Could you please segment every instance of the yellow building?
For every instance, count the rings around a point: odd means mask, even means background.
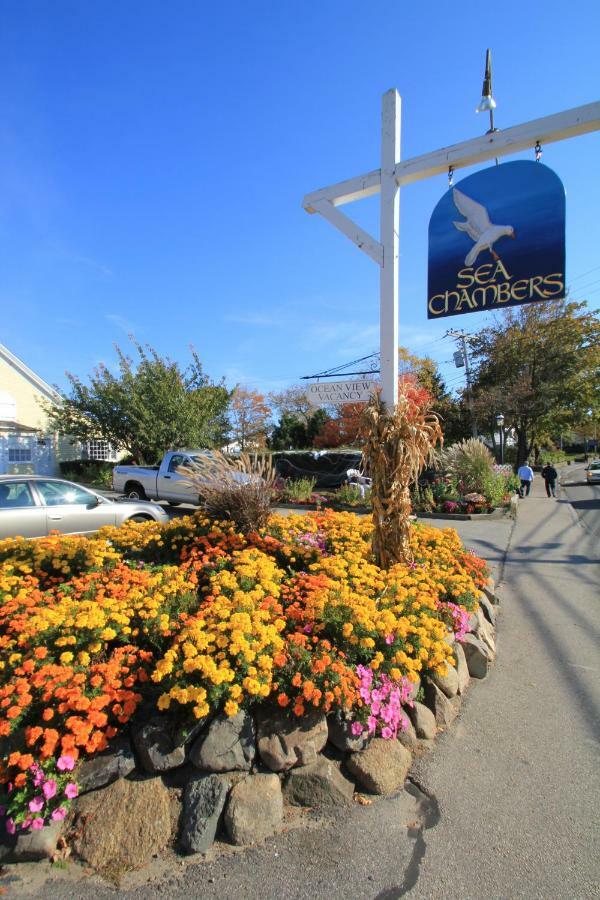
[[[55,475],[60,461],[85,458],[111,459],[110,447],[103,441],[92,442],[86,447],[66,436],[61,436],[49,430],[47,418],[42,403],[60,403],[60,395],[4,346],[0,343],[0,474],[13,473]]]

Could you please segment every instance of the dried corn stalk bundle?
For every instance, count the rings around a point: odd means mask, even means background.
[[[415,402],[401,389],[394,413],[387,413],[378,395],[370,401],[364,413],[363,424],[364,445],[363,458],[372,481],[373,529],[373,552],[379,566],[386,569],[398,562],[408,562],[412,559],[409,536],[411,507],[410,485],[417,480],[420,472],[435,456],[435,445],[444,441],[437,416]]]

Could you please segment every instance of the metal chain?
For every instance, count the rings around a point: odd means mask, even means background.
[[[536,162],[540,162],[543,152],[540,142],[537,140],[535,146],[534,150],[535,152],[535,160]]]
[[[453,177],[454,175],[454,168],[453,166],[449,166],[448,171],[448,181],[449,187],[452,187],[454,183]]]

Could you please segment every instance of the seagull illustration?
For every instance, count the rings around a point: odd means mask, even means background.
[[[498,254],[493,250],[494,243],[504,236],[514,239],[516,235],[513,226],[507,225],[496,225],[491,223],[487,209],[482,205],[455,188],[453,192],[453,199],[458,212],[467,219],[462,222],[453,222],[454,226],[460,231],[466,232],[475,243],[465,258],[466,266],[472,266],[481,252],[485,249],[489,250],[494,260],[499,260]]]

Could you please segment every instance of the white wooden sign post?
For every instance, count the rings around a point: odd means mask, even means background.
[[[382,400],[389,409],[393,409],[398,399],[398,308],[399,293],[398,272],[399,244],[399,190],[401,186],[423,179],[482,162],[535,147],[537,141],[542,145],[600,130],[600,102],[595,102],[499,131],[401,162],[400,152],[401,99],[396,89],[384,93],[382,104],[381,168],[308,194],[304,197],[303,206],[307,212],[320,214],[343,233],[380,266],[380,336]],[[381,192],[379,242],[338,209],[344,204],[370,196]]]

